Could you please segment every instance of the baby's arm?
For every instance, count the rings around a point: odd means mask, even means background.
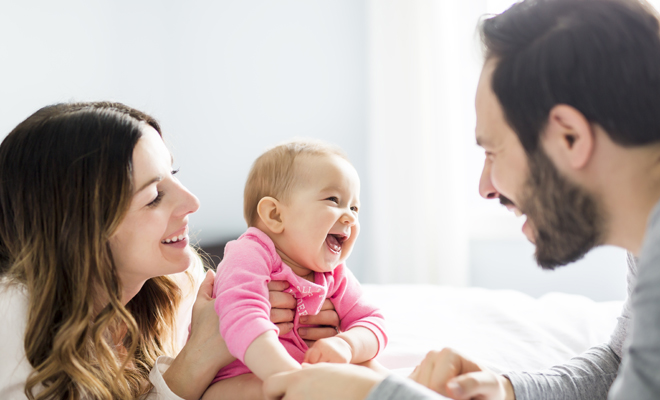
[[[270,307],[268,285],[276,260],[276,251],[272,243],[263,232],[250,228],[239,240],[228,243],[225,252],[225,257],[218,268],[214,289],[216,297],[215,307],[220,319],[220,330],[230,352],[250,369],[258,377],[262,380],[275,373],[300,368],[299,364],[291,357],[277,338],[277,328],[269,319]]]
[[[299,363],[292,357],[288,353],[282,344],[281,344],[275,331],[271,330],[263,333],[254,340],[247,348],[244,359],[246,366],[258,377],[263,380],[277,373],[289,371],[302,368]]]
[[[334,337],[325,339],[319,340],[308,350],[304,361],[310,363],[322,362],[349,363],[361,364],[372,359],[386,346],[387,338],[385,333],[383,316],[377,308],[371,305],[364,299],[360,285],[350,271],[342,264],[333,271],[334,282],[329,289],[328,299],[332,301],[340,318],[343,332]]]
[[[350,363],[357,364],[365,362],[375,357],[378,351],[379,345],[378,339],[374,333],[370,330],[361,326],[357,326],[333,337],[319,340],[309,349],[305,355],[304,362],[311,363],[327,362],[336,363]]]

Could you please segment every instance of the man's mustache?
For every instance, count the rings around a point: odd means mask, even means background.
[[[499,200],[501,204],[501,205],[506,206],[510,205],[511,206],[515,206],[515,205],[511,200],[500,194],[499,196]]]

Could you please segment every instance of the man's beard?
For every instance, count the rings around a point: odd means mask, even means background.
[[[562,176],[540,147],[532,156],[528,157],[530,173],[522,194],[520,208],[527,216],[527,220],[533,229],[536,249],[535,256],[538,265],[549,270],[579,260],[593,248],[601,244],[604,233],[605,219],[599,204],[590,193]]]

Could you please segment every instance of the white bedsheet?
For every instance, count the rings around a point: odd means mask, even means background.
[[[594,345],[607,342],[622,307],[622,302],[595,302],[585,297],[560,293],[552,293],[536,299],[516,291],[491,290],[478,288],[456,288],[428,285],[363,285],[368,298],[382,309],[386,319],[389,338],[389,345],[376,359],[389,369],[398,369],[400,373],[407,373],[420,362],[429,350],[451,347],[498,371],[521,370],[537,370],[561,363]]]

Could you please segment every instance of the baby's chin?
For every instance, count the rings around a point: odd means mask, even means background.
[[[321,266],[316,266],[313,268],[311,268],[312,271],[321,273],[325,273],[334,271],[339,265],[343,264],[345,260],[340,260],[342,261],[335,261],[331,263],[326,263],[325,265]]]

